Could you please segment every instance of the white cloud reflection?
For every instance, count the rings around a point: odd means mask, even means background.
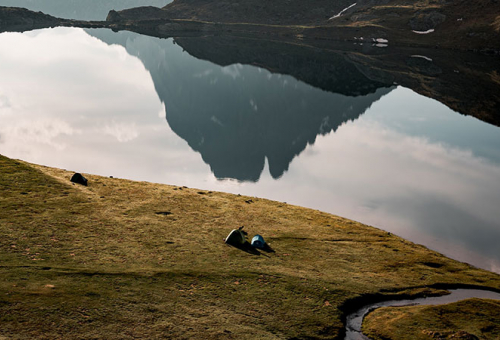
[[[156,94],[150,75],[138,59],[129,55],[123,47],[115,45],[110,46],[78,29],[59,28],[33,31],[25,33],[4,33],[0,35],[0,123],[0,152],[8,156],[49,165],[101,173],[110,171],[108,164],[124,164],[126,160],[118,160],[119,155],[128,154],[119,144],[138,139],[142,131],[148,131],[161,121],[158,112],[164,117],[164,107]],[[142,120],[135,122],[142,115]]]
[[[123,46],[108,45],[78,29],[58,28],[24,33],[0,33],[0,153],[10,157],[83,172],[259,196],[323,210],[380,227],[425,244],[453,256],[493,270],[500,268],[500,260],[494,242],[500,238],[500,164],[493,159],[485,158],[475,149],[454,144],[445,134],[430,135],[430,129],[417,130],[418,124],[433,124],[432,128],[439,131],[450,126],[457,127],[451,134],[466,139],[470,136],[498,136],[498,130],[485,124],[457,114],[435,101],[422,97],[407,89],[398,88],[377,102],[358,120],[345,123],[334,133],[317,137],[315,142],[293,160],[287,172],[277,181],[270,176],[267,161],[259,182],[253,183],[216,179],[199,154],[194,151],[170,129],[165,119],[165,107],[156,94],[151,76],[138,59],[127,54]],[[242,64],[221,68],[222,73],[234,79],[241,77]],[[264,82],[272,75],[254,68]],[[211,76],[209,71],[195,77]],[[500,159],[499,150],[494,150],[496,159]]]
[[[13,141],[16,141],[9,146],[26,156],[29,154],[29,145],[33,144],[44,145],[59,151],[63,151],[67,144],[59,139],[62,135],[70,136],[74,135],[77,131],[71,127],[68,123],[59,119],[35,118],[31,120],[18,120],[0,127],[0,132],[6,142]]]

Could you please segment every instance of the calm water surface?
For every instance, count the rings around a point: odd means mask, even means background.
[[[500,236],[500,129],[454,112],[442,104],[402,87],[379,87],[353,95],[327,92],[285,75],[273,73],[259,67],[237,64],[222,66],[192,57],[171,39],[159,39],[126,32],[58,28],[0,35],[0,154],[41,164],[82,172],[258,196],[314,208],[350,218],[390,231],[453,257],[500,273],[500,251],[497,244]]]

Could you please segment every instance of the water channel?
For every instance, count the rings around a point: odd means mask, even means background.
[[[486,290],[474,289],[449,289],[450,294],[441,296],[402,300],[389,300],[366,305],[354,312],[348,315],[346,321],[346,333],[345,340],[371,340],[362,333],[362,323],[365,316],[370,312],[378,308],[385,307],[396,307],[422,305],[441,305],[460,301],[473,298],[500,300],[500,293]]]

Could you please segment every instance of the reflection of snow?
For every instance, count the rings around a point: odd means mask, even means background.
[[[419,34],[427,34],[431,33],[435,31],[434,29],[430,29],[426,31],[418,31],[412,30],[412,32]]]
[[[256,103],[255,103],[253,99],[251,99],[250,102],[250,104],[254,111],[258,111],[258,107]]]
[[[209,119],[215,123],[221,126],[222,127],[224,127],[224,125],[217,117],[213,116]]]
[[[422,55],[411,55],[412,58],[421,58],[431,62],[434,61],[430,58]]]
[[[195,78],[200,78],[208,76],[212,74],[213,72],[213,70],[212,69],[208,69],[202,72],[198,73],[197,73],[192,76]]]
[[[351,8],[355,6],[358,3],[355,3],[351,5],[341,11],[336,15],[333,16],[329,18],[329,20],[339,17],[346,11]]]

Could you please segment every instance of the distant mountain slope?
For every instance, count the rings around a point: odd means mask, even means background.
[[[449,1],[439,0],[313,0],[306,1],[300,0],[276,0],[272,1],[262,0],[176,0],[162,8],[176,18],[220,22],[235,22],[286,25],[352,25],[356,26],[368,24],[384,27],[384,23],[394,23],[402,20],[413,29],[425,31],[445,22],[449,19],[457,19],[477,25],[492,25],[492,29],[498,32],[500,25],[500,6],[497,0],[480,0],[476,1],[458,0]]]
[[[284,25],[305,25],[324,24],[331,17],[338,13],[343,9],[353,4],[356,0],[312,0],[306,1],[300,0],[275,0],[271,1],[265,0],[237,0],[233,1],[223,0],[176,0],[163,8],[170,13],[173,17],[216,22],[237,22]],[[372,4],[382,1],[364,0],[357,0],[358,7]]]
[[[69,19],[88,20],[104,20],[110,10],[120,10],[140,6],[148,6],[150,5],[160,7],[164,6],[173,0],[0,0],[0,6],[7,6],[27,8],[32,11],[40,12],[61,18]]]
[[[224,24],[237,24],[271,25],[295,29],[287,34],[296,34],[303,37],[339,40],[353,40],[356,36],[372,39],[382,38],[397,44],[437,46],[462,49],[481,49],[500,50],[500,6],[497,0],[480,0],[476,1],[458,0],[449,1],[439,0],[342,0],[335,1],[321,0],[277,0],[273,1],[261,0],[176,0],[156,12],[136,10],[119,12],[122,18],[116,15],[113,19],[140,19],[157,18],[196,21]]]

